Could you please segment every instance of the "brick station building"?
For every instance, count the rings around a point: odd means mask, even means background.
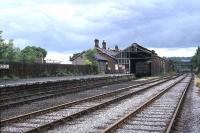
[[[116,45],[114,49],[107,48],[107,45],[105,41],[102,42],[102,46],[100,48],[99,40],[95,38],[94,43],[94,48],[96,49],[97,53],[96,53],[94,58],[98,63],[98,69],[100,73],[132,73],[139,76],[143,76],[160,75],[158,74],[169,72],[173,70],[173,62],[165,58],[162,58],[158,56],[155,52],[155,51],[147,49],[136,43],[131,44],[130,46],[122,50],[119,49],[117,45]],[[71,62],[72,60],[72,64],[83,64],[86,59],[85,55],[85,51],[83,51],[83,52],[75,54],[70,59]]]

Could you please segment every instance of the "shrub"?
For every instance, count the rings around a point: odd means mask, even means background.
[[[20,78],[14,75],[15,74],[10,74],[9,77],[10,79],[15,80],[19,79]]]
[[[45,71],[41,73],[40,76],[43,77],[49,77],[50,75],[48,71]]]
[[[196,86],[200,88],[200,73],[196,76],[198,76],[196,83]]]
[[[66,74],[65,70],[61,69],[57,69],[59,70],[56,70],[56,74],[54,75],[59,76],[67,76],[67,72]]]
[[[10,75],[5,75],[2,77],[0,79],[5,80],[16,80],[20,78],[18,77],[13,74],[8,74]]]
[[[4,80],[9,80],[10,78],[10,77],[6,75],[1,78]]]

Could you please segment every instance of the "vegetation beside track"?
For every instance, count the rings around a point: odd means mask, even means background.
[[[196,86],[200,88],[200,73],[197,75],[198,77],[196,81]]]

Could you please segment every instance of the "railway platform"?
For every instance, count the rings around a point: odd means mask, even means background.
[[[71,76],[55,77],[48,77],[32,78],[23,79],[11,80],[0,80],[0,88],[6,87],[10,86],[8,87],[16,86],[31,85],[38,84],[51,83],[64,81],[83,80],[91,79],[108,78],[115,78],[125,76],[135,76],[132,74],[104,74],[100,75],[92,75],[76,76]]]

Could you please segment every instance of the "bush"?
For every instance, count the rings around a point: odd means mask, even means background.
[[[49,77],[50,75],[48,71],[45,71],[41,73],[40,76],[43,77]]]
[[[65,70],[61,69],[57,69],[59,70],[56,70],[56,72],[55,76],[67,76],[67,72],[66,74]]]
[[[196,75],[198,76],[196,83],[196,86],[200,88],[200,73]]]
[[[18,77],[13,74],[9,74],[11,75],[5,75],[2,77],[0,79],[5,80],[15,80],[20,79]]]
[[[20,78],[14,75],[15,74],[10,74],[9,77],[10,79],[15,80],[19,79]]]
[[[6,75],[4,76],[0,79],[6,80],[10,80],[10,77]]]

